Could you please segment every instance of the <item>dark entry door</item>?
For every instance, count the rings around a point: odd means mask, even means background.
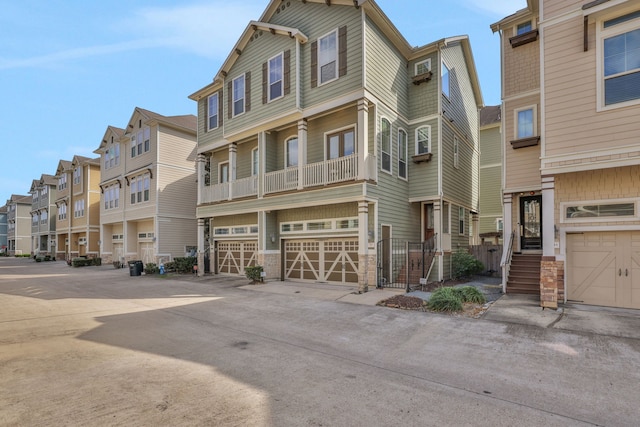
[[[520,213],[521,235],[521,250],[537,250],[542,249],[542,196],[520,197]]]

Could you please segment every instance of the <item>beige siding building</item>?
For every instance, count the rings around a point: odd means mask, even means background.
[[[640,138],[640,60],[640,4],[636,1],[528,0],[528,7],[493,25],[494,31],[500,31],[502,43],[505,170],[504,211],[506,232],[513,231],[513,252],[541,254],[539,288],[541,305],[553,307],[565,301],[640,309]],[[503,262],[510,265],[506,250]]]
[[[358,284],[362,291],[374,286],[390,286],[420,279],[443,280],[451,275],[451,253],[468,248],[469,241],[477,238],[479,201],[478,112],[482,99],[468,37],[443,38],[418,47],[411,47],[374,1],[275,1],[270,1],[259,20],[250,22],[212,82],[189,97],[198,103],[198,187],[199,261],[206,271],[222,274],[244,274],[245,266],[262,265],[267,278]],[[435,250],[435,258],[406,261],[408,241],[418,244],[412,253],[421,253],[421,246]]]
[[[102,171],[100,212],[101,220],[101,253],[105,262],[122,263],[131,260],[142,260],[145,264],[165,262],[189,254],[195,254],[197,244],[195,211],[197,190],[195,186],[196,128],[197,118],[192,115],[166,117],[137,107],[123,130],[109,125],[95,154],[100,154]]]
[[[7,253],[10,255],[17,255],[30,254],[31,246],[31,213],[32,196],[17,195],[13,195],[6,201],[7,217]]]
[[[81,156],[76,156],[70,161],[60,160],[56,172],[57,188],[55,202],[57,208],[56,223],[56,259],[69,261],[76,257],[84,257],[95,258],[99,256],[99,197],[100,168],[99,159],[92,159]]]

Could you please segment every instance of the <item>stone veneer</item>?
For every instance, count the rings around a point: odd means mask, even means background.
[[[263,270],[266,274],[266,279],[273,279],[280,280],[281,276],[281,271],[280,252],[274,253],[270,253],[258,252],[257,257],[257,265],[261,265],[263,268]]]
[[[544,308],[558,308],[558,301],[564,301],[564,261],[557,261],[554,256],[543,256],[541,261],[540,274],[540,305]]]

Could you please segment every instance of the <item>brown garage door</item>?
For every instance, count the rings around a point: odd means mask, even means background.
[[[640,232],[592,232],[567,235],[567,299],[587,304],[640,309]]]
[[[358,283],[358,239],[350,239],[306,240],[292,240],[285,242],[285,275],[286,279],[308,280],[324,282],[345,283]]]
[[[248,266],[256,266],[257,245],[257,241],[219,241],[217,244],[217,251],[218,273],[227,274],[238,274],[245,275],[244,269]]]

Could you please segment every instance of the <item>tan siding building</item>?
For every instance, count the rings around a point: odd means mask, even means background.
[[[528,0],[528,7],[491,26],[494,31],[500,31],[502,43],[505,170],[505,231],[514,230],[514,251],[541,254],[539,288],[542,306],[553,307],[566,301],[640,309],[640,199],[638,191],[640,168],[640,120],[640,62],[634,59],[640,49],[640,5],[635,1],[610,2],[569,0]],[[536,107],[530,117],[523,113],[529,106]],[[539,90],[525,81],[539,81]],[[513,32],[519,30],[528,30],[519,35]],[[504,257],[503,261],[507,267],[510,261]],[[505,278],[506,291],[510,281]]]
[[[195,210],[197,191],[195,187],[196,127],[196,117],[192,115],[167,117],[141,108],[136,108],[124,129],[109,126],[96,153],[100,155],[103,172],[103,178],[101,182],[100,215],[101,252],[105,262],[121,265],[132,260],[158,264],[193,251],[197,244]]]

